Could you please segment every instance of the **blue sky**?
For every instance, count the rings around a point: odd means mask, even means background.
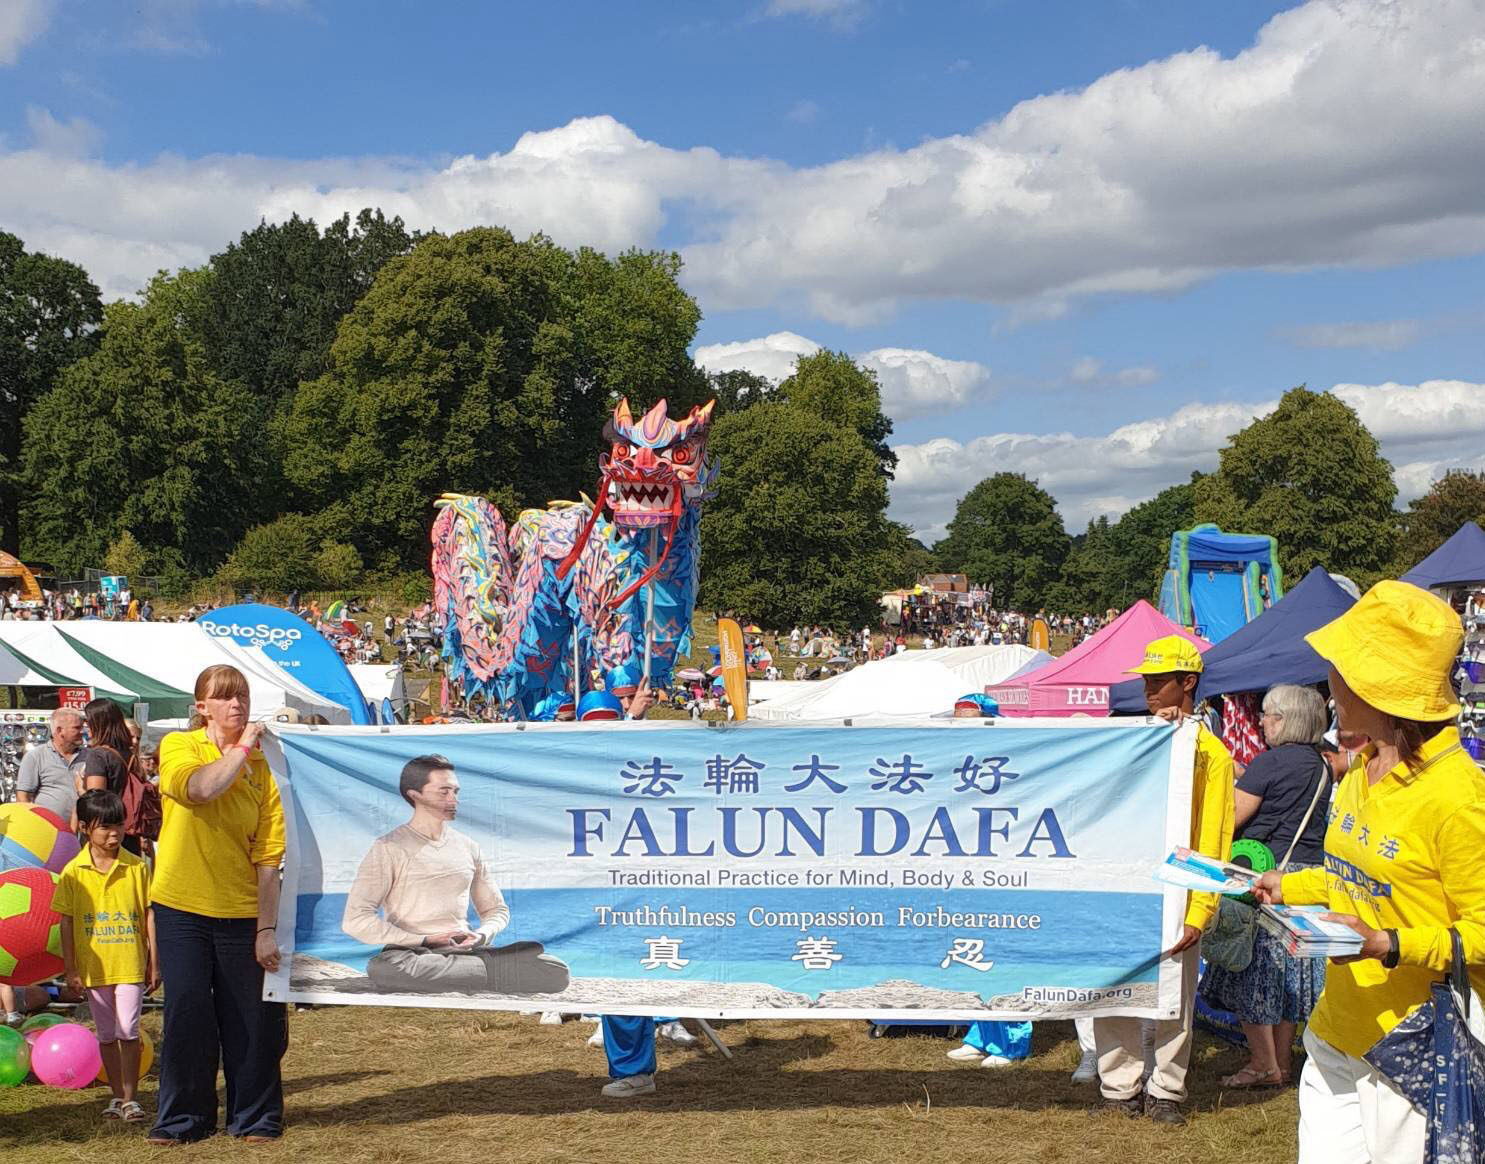
[[[675,247],[705,315],[695,351],[703,364],[781,374],[814,343],[851,352],[879,373],[900,446],[893,512],[931,537],[976,479],[1005,467],[1039,477],[1075,528],[1099,511],[1113,514],[1214,461],[1224,439],[1294,383],[1337,389],[1378,433],[1407,499],[1449,466],[1485,467],[1485,262],[1485,134],[1485,14],[1471,0],[1314,0],[1310,3],[754,0],[750,3],[441,4],[272,0],[137,0],[127,5],[11,0],[0,13],[0,224],[36,247],[83,262],[109,294],[130,294],[157,268],[198,263],[258,220],[300,211],[323,219],[370,202],[442,230],[493,222],[611,251],[630,245]]]

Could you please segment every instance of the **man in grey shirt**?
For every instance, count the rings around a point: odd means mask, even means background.
[[[77,776],[81,773],[85,757],[82,746],[83,718],[76,709],[58,708],[50,716],[50,739],[48,743],[29,749],[21,761],[17,781],[17,800],[21,803],[33,803],[54,812],[70,828],[77,795],[76,788]]]

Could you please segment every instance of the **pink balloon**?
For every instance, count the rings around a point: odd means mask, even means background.
[[[32,1045],[31,1069],[43,1084],[64,1089],[80,1089],[88,1086],[95,1080],[102,1065],[98,1042],[93,1032],[76,1023],[66,1023],[44,1028]]]

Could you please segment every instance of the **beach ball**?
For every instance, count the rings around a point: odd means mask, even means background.
[[[140,1030],[139,1034],[140,1046],[140,1053],[138,1073],[141,1078],[147,1074],[153,1064],[155,1054],[152,1040],[146,1031]],[[106,1066],[101,1064],[96,1078],[99,1083],[105,1084],[109,1082]]]
[[[30,1047],[25,1037],[17,1031],[7,1027],[0,1027],[0,1088],[7,1088],[16,1086],[24,1080],[30,1068]]]
[[[90,1085],[97,1079],[101,1066],[101,1053],[94,1033],[77,1023],[63,1023],[44,1029],[31,1047],[31,1069],[43,1084],[64,1089],[76,1090]]]
[[[49,809],[32,804],[0,803],[0,871],[19,868],[43,868],[57,874],[80,852],[80,845],[76,836],[69,831],[65,822]]]
[[[0,874],[0,983],[15,986],[29,985],[58,976],[63,972],[60,933],[60,917],[51,907],[53,893],[57,880],[57,876],[43,868],[11,869]]]
[[[29,1036],[34,1032],[38,1033],[47,1027],[70,1021],[65,1016],[51,1011],[43,1011],[29,1017],[22,1022],[18,1029],[23,1035]]]

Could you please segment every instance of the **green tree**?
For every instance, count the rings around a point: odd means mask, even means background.
[[[1378,443],[1350,407],[1330,393],[1314,393],[1302,386],[1286,391],[1275,411],[1234,435],[1220,454],[1218,471],[1195,483],[1196,521],[1217,523],[1224,531],[1272,535],[1277,539],[1283,567],[1288,576],[1297,580],[1316,565],[1351,576],[1364,586],[1385,575],[1394,560],[1398,522],[1393,507],[1396,491],[1390,464],[1380,455]]]
[[[52,386],[61,369],[92,350],[103,314],[98,290],[81,267],[61,259],[26,250],[20,238],[0,230],[0,550],[18,555],[22,549],[21,498],[27,492],[22,472],[23,426],[28,413]]]
[[[1073,541],[1068,555],[1064,562],[1060,579],[1042,599],[1053,610],[1064,613],[1103,610],[1113,602],[1120,585],[1122,564],[1115,550],[1112,529],[1107,516],[1089,521],[1086,531]]]
[[[698,317],[694,302],[674,285],[675,257],[631,252],[612,262],[593,252],[569,253],[540,235],[520,243],[502,229],[480,228],[448,236],[425,236],[410,253],[388,263],[338,330],[328,374],[301,385],[280,433],[287,475],[315,511],[337,506],[360,553],[379,572],[423,564],[434,499],[445,490],[489,494],[502,506],[543,503],[596,483],[602,426],[620,392],[642,408],[678,377],[682,403],[703,384],[686,354]]]
[[[1464,524],[1471,520],[1485,528],[1485,473],[1452,469],[1433,483],[1427,492],[1412,502],[1402,517],[1402,531],[1396,573],[1404,573],[1438,548]]]
[[[821,351],[798,359],[794,373],[780,384],[774,395],[777,399],[807,410],[826,422],[851,427],[874,450],[883,478],[890,479],[898,460],[886,442],[893,430],[892,423],[882,410],[880,391],[875,372],[860,367],[844,352]]]
[[[363,209],[354,222],[345,214],[322,233],[314,222],[294,215],[281,224],[263,222],[209,260],[214,278],[205,286],[199,324],[213,370],[223,378],[235,381],[276,404],[289,398],[301,380],[313,379],[329,370],[331,345],[340,321],[368,289],[385,262],[408,251],[418,237],[408,232],[400,218],[386,219],[380,210]]]
[[[320,584],[331,589],[344,590],[356,586],[361,580],[364,568],[360,553],[349,543],[332,541],[324,544],[313,560],[314,569]]]
[[[212,373],[198,327],[202,294],[212,275],[202,268],[154,278],[140,303],[116,302],[107,307],[99,350],[68,366],[26,418],[25,470],[32,487],[25,508],[28,552],[71,570],[98,565],[114,539],[127,529],[158,559],[158,569],[183,568],[199,574],[213,569],[246,528],[272,466],[258,401],[245,389]]]
[[[319,585],[321,581],[317,566],[320,541],[315,523],[301,514],[289,514],[247,531],[219,571],[221,580],[239,590],[257,590],[282,594]]]
[[[878,622],[880,594],[904,582],[911,568],[906,530],[886,518],[887,490],[879,453],[855,428],[829,419],[793,401],[771,400],[720,417],[714,426],[710,446],[723,460],[718,494],[702,511],[702,606],[735,611],[776,627],[802,621],[847,626]]]
[[[775,388],[767,378],[739,369],[707,374],[708,388],[712,398],[716,399],[718,413],[723,414],[740,411],[769,399]]]
[[[1194,485],[1203,475],[1193,472],[1191,481],[1170,487],[1126,512],[1110,529],[1111,551],[1117,562],[1110,589],[1101,608],[1114,607],[1122,609],[1141,597],[1155,602],[1168,560],[1171,535],[1178,530],[1191,528],[1195,523]]]
[[[1018,609],[1035,609],[1045,602],[1049,587],[1057,580],[1071,546],[1053,497],[1022,474],[1005,472],[983,479],[960,500],[945,537],[933,550],[944,569],[965,573],[972,579],[993,584],[995,603]]]
[[[148,553],[128,529],[124,529],[112,542],[105,553],[103,561],[106,572],[112,575],[121,575],[129,577],[137,577],[145,572]]]

